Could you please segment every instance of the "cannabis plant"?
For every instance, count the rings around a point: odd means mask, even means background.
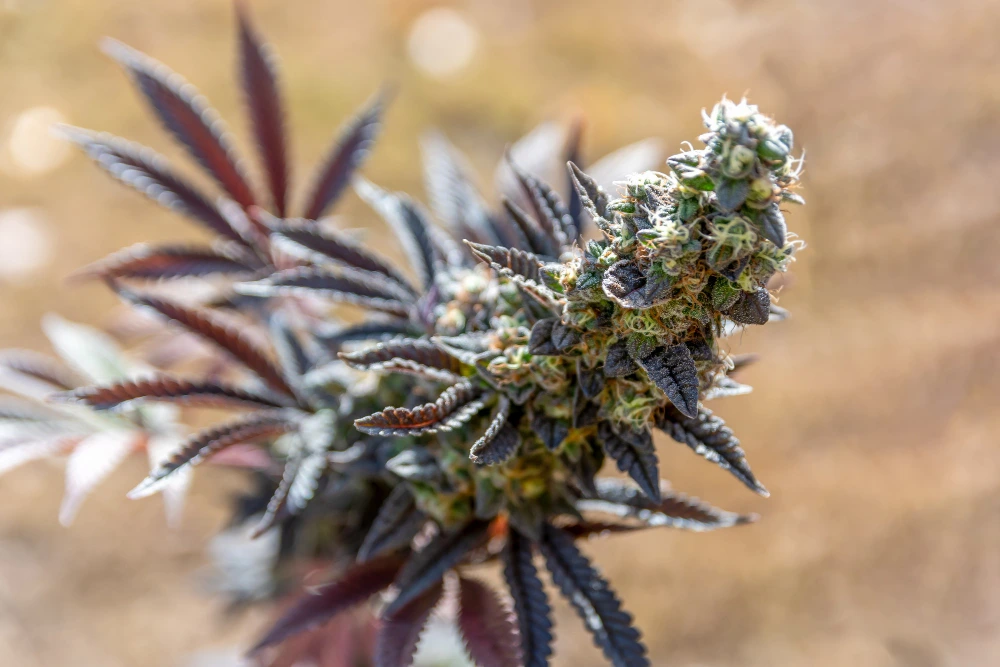
[[[786,269],[799,245],[787,230],[782,206],[803,201],[794,191],[802,162],[792,157],[793,133],[746,103],[723,100],[705,115],[701,145],[668,158],[664,171],[621,172],[610,186],[591,175],[579,159],[578,134],[545,159],[569,161],[563,183],[549,185],[515,153],[506,159],[507,195],[494,207],[478,192],[461,156],[438,134],[425,142],[427,178],[437,219],[413,198],[381,188],[357,174],[376,136],[386,95],[379,94],[342,132],[300,209],[290,206],[288,149],[274,61],[243,13],[239,12],[239,72],[267,190],[254,187],[219,117],[193,87],[163,65],[116,41],[108,45],[163,125],[221,187],[218,199],[202,194],[149,150],[111,136],[67,128],[63,132],[117,179],[206,226],[218,239],[212,247],[139,247],[100,263],[88,272],[103,279],[124,301],[214,345],[234,363],[222,376],[185,378],[161,374],[65,391],[59,398],[106,412],[154,402],[233,408],[240,416],[192,435],[130,495],[150,495],[206,459],[236,444],[255,443],[268,455],[259,472],[263,495],[256,533],[280,529],[284,552],[329,562],[329,581],[294,605],[253,649],[265,660],[271,647],[370,599],[381,620],[373,651],[375,665],[409,665],[425,623],[444,597],[457,601],[456,619],[471,658],[480,665],[546,665],[552,651],[551,610],[536,564],[541,561],[611,664],[649,665],[639,632],[607,582],[576,545],[581,537],[661,526],[704,531],[747,523],[752,517],[725,512],[671,490],[661,479],[652,435],[657,428],[766,496],[733,432],[703,404],[713,397],[747,392],[729,374],[747,360],[730,356],[721,340],[736,328],[782,317],[767,287],[772,276]],[[349,186],[382,217],[408,252],[411,270],[404,270],[321,218]],[[224,278],[220,297],[198,304],[161,293],[163,281]],[[501,563],[509,599],[471,575],[478,565]],[[359,324],[336,324],[347,307],[368,314]],[[613,466],[630,478],[600,475]]]

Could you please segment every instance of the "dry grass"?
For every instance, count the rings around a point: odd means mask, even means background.
[[[955,666],[996,664],[1000,651],[1000,450],[996,445],[1000,367],[993,349],[1000,332],[1000,226],[1000,123],[1000,5],[984,1],[931,2],[701,1],[668,6],[661,2],[466,2],[461,7],[483,32],[478,54],[467,71],[444,84],[424,78],[406,61],[406,29],[428,2],[257,2],[255,12],[281,53],[297,129],[294,161],[300,173],[317,158],[336,125],[386,77],[400,85],[387,131],[367,170],[374,180],[419,193],[416,135],[428,125],[440,125],[486,170],[507,143],[539,120],[587,112],[590,154],[651,134],[675,144],[699,133],[698,112],[724,92],[743,94],[796,129],[797,144],[807,147],[806,209],[794,211],[790,223],[809,243],[780,302],[795,314],[791,321],[744,334],[738,344],[765,357],[747,376],[756,392],[715,406],[737,429],[773,498],[763,501],[673,443],[662,442],[663,470],[677,488],[732,509],[760,512],[762,523],[725,534],[698,535],[662,532],[595,543],[591,548],[643,626],[656,663],[705,667],[773,665]],[[9,665],[178,665],[194,649],[242,642],[260,625],[259,615],[228,626],[191,583],[204,542],[222,520],[229,478],[202,473],[185,529],[165,534],[155,503],[125,503],[122,493],[140,474],[138,461],[85,507],[78,525],[66,531],[55,524],[59,472],[42,464],[0,481],[0,643]],[[54,105],[78,125],[105,128],[169,149],[117,72],[93,47],[99,35],[112,34],[155,55],[188,75],[231,118],[239,104],[230,82],[232,29],[227,0],[123,3],[106,0],[7,0],[0,10],[0,127],[28,106]],[[0,206],[41,208],[57,232],[56,261],[43,279],[0,288],[0,339],[5,344],[39,346],[37,319],[46,310],[98,322],[113,300],[97,287],[63,288],[61,275],[124,244],[194,233],[76,159],[42,178],[0,177]],[[557,665],[600,664],[567,608],[562,606]],[[357,224],[375,224],[354,200],[341,208]]]

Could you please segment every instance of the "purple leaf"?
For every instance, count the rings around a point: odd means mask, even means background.
[[[394,581],[394,585],[399,589],[399,593],[386,609],[386,614],[391,615],[397,610],[408,604],[440,581],[446,572],[463,562],[471,551],[482,545],[487,540],[489,523],[485,521],[472,521],[463,527],[449,531],[443,531],[434,536],[422,549],[410,555]]]
[[[384,342],[366,349],[351,353],[342,353],[338,355],[351,367],[364,370],[385,371],[416,375],[435,380],[454,383],[462,379],[462,365],[460,361],[430,341],[423,339],[407,339]]]
[[[657,426],[677,441],[688,446],[697,454],[727,470],[752,490],[761,495],[767,497],[769,493],[753,474],[739,441],[723,420],[705,408],[700,408],[694,418],[688,417],[671,406],[667,406],[658,416]]]
[[[92,160],[117,180],[162,205],[192,218],[214,233],[225,239],[242,245],[246,243],[243,237],[207,198],[195,188],[170,170],[164,158],[148,148],[105,133],[96,133],[81,129],[63,126],[59,130],[67,139],[80,146]]]
[[[233,199],[245,209],[255,205],[255,199],[240,166],[218,113],[209,107],[206,101],[191,84],[161,63],[130,47],[114,40],[105,40],[104,51],[125,67],[163,124]]]
[[[640,640],[640,633],[635,629],[631,615],[622,609],[620,602],[605,580],[576,547],[572,536],[550,525],[546,525],[539,547],[544,556],[553,581],[584,621],[596,644],[616,667],[645,667],[649,665],[645,647]]]
[[[394,555],[354,565],[347,569],[337,580],[322,586],[313,593],[305,595],[282,616],[250,652],[255,653],[268,646],[280,643],[292,636],[312,628],[331,619],[338,614],[364,602],[390,585],[402,564],[402,560]]]
[[[508,533],[507,543],[502,553],[504,565],[504,575],[514,603],[515,617],[518,624],[522,662],[525,667],[548,667],[548,657],[552,654],[552,631],[551,609],[542,583],[532,560],[532,548],[528,539],[511,529]]]
[[[470,450],[470,459],[474,462],[481,465],[494,465],[505,461],[514,455],[520,443],[520,437],[516,428],[508,422],[511,406],[508,397],[500,396],[496,411],[484,435],[474,443]]]
[[[698,411],[699,383],[697,370],[689,349],[685,344],[679,344],[669,347],[661,347],[637,361],[655,385],[662,390],[670,401],[680,412],[689,417],[695,417]]]
[[[616,430],[609,422],[602,422],[598,428],[598,434],[608,455],[615,460],[619,469],[634,479],[648,496],[655,501],[660,500],[660,484],[657,458],[650,433],[644,430],[635,430],[625,427]]]
[[[80,378],[65,366],[51,357],[31,350],[7,349],[0,352],[0,371],[7,370],[40,382],[50,386],[54,390],[70,390],[80,385]]]
[[[420,637],[432,611],[442,596],[443,586],[437,583],[402,607],[386,611],[382,619],[383,623],[376,638],[374,657],[375,667],[409,667],[412,662]]]
[[[280,371],[266,353],[255,344],[248,340],[238,328],[222,321],[213,314],[203,310],[182,305],[164,298],[148,294],[142,294],[128,290],[118,285],[113,286],[122,298],[132,305],[151,311],[176,323],[190,332],[214,344],[257,375],[276,391],[288,395],[294,395]]]
[[[282,242],[282,248],[291,254],[304,260],[318,264],[329,263],[340,266],[344,266],[382,275],[406,289],[411,294],[415,293],[408,280],[394,268],[348,236],[310,221],[298,220],[294,221],[277,221],[270,226],[275,239]]]
[[[415,505],[413,496],[405,484],[398,484],[382,504],[366,535],[357,555],[358,560],[363,562],[385,553],[407,546],[427,520],[426,516]]]
[[[336,273],[322,267],[298,267],[277,272],[265,278],[255,281],[236,284],[233,289],[242,294],[264,297],[289,294],[298,295],[311,295],[351,304],[397,316],[404,317],[411,313],[412,306],[400,299],[408,298],[394,290],[389,288],[389,284],[380,284],[376,281],[366,281],[356,277]]]
[[[483,401],[479,398],[481,391],[468,382],[464,381],[450,387],[434,402],[425,404],[412,409],[388,407],[381,411],[355,421],[355,426],[361,431],[370,435],[392,436],[415,435],[443,430],[449,430],[463,424],[483,407]]]
[[[479,244],[466,241],[475,256],[501,274],[507,277],[519,276],[541,285],[540,267],[542,263],[536,255],[514,248],[506,248]]]
[[[53,399],[63,402],[84,404],[99,410],[105,410],[122,407],[136,400],[159,400],[200,407],[226,408],[231,407],[273,409],[288,407],[288,402],[274,396],[268,396],[223,383],[210,381],[191,381],[165,376],[158,376],[139,380],[126,380],[112,385],[87,387],[56,395]]]
[[[308,200],[304,217],[311,220],[318,220],[325,211],[340,195],[350,181],[352,175],[368,156],[380,129],[383,110],[388,96],[384,89],[375,95],[345,128],[341,130],[339,138],[330,151],[318,173]]]
[[[460,580],[458,625],[470,656],[478,667],[510,667],[519,663],[518,647],[516,631],[510,613],[505,607],[494,590],[479,581],[462,577]]]
[[[117,252],[74,273],[72,277],[76,279],[100,278],[105,279],[140,279],[157,280],[169,278],[204,277],[216,275],[227,275],[252,274],[257,268],[248,264],[248,259],[222,248],[218,249],[185,245],[152,246],[141,242]]]
[[[249,15],[243,3],[237,3],[237,13],[239,28],[240,77],[253,131],[277,215],[285,217],[289,172],[281,95],[278,88],[275,58],[268,45],[262,42],[250,22]]]
[[[137,498],[149,495],[161,489],[165,480],[179,470],[193,467],[212,455],[232,445],[250,443],[275,437],[294,429],[297,425],[279,412],[258,412],[222,425],[203,430],[187,439],[172,456],[163,462],[141,483],[129,493],[129,498]]]

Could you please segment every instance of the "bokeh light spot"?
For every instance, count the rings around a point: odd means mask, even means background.
[[[435,8],[422,13],[416,20],[411,28],[408,41],[408,51],[410,59],[423,73],[435,78],[444,78],[454,75],[469,65],[474,55],[479,41],[479,31],[462,15],[454,10],[446,8]]]

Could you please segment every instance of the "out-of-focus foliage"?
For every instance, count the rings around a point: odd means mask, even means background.
[[[988,192],[994,159],[996,7],[972,1],[948,5],[881,3],[708,3],[695,8],[631,2],[606,23],[599,47],[591,38],[600,3],[464,5],[461,11],[482,36],[472,64],[450,82],[431,81],[406,64],[405,37],[425,6],[318,4],[309,27],[274,20],[273,39],[283,45],[290,92],[301,103],[293,162],[298,174],[326,148],[331,118],[343,118],[389,70],[400,72],[406,114],[393,110],[387,138],[369,166],[372,179],[417,191],[415,133],[432,123],[460,129],[452,137],[482,168],[540,116],[567,117],[575,108],[588,111],[588,148],[595,153],[652,133],[675,143],[697,132],[693,114],[721,90],[744,93],[797,129],[797,142],[810,150],[809,206],[796,223],[815,249],[796,268],[797,285],[780,296],[798,317],[764,337],[747,331],[740,342],[765,354],[768,371],[748,369],[758,400],[724,402],[719,409],[753,448],[754,469],[768,472],[767,520],[751,531],[687,537],[654,532],[590,545],[643,624],[660,628],[652,651],[669,650],[681,660],[730,664],[932,664],[948,656],[975,665],[995,648],[995,521],[991,399],[997,390],[989,364],[997,304],[981,283],[992,276],[996,246],[991,231],[999,207],[988,195],[955,202],[956,191]],[[126,665],[208,642],[203,602],[154,582],[178,579],[148,567],[156,544],[129,519],[146,506],[123,505],[114,489],[91,500],[79,533],[58,534],[45,528],[54,511],[32,479],[45,474],[35,466],[22,475],[4,477],[4,488],[35,503],[4,516],[15,535],[3,559],[18,615],[47,636],[71,638],[39,648],[11,640],[19,655],[42,655],[41,664],[65,662],[57,653],[124,656]],[[91,47],[99,35],[113,33],[184,70],[227,113],[239,102],[225,87],[233,63],[218,55],[229,36],[227,3],[171,3],[153,19],[143,7],[12,3],[4,7],[4,116],[12,122],[30,105],[55,105],[72,124],[108,126],[145,140],[153,136],[134,103],[115,109],[104,103],[120,91],[119,81]],[[78,162],[43,179],[17,176],[2,203],[33,207],[42,225],[59,226],[56,261],[73,268],[138,238],[180,238],[173,219],[85,174]],[[53,293],[57,275],[0,294],[5,341],[41,348],[32,333],[40,312],[52,308],[91,320],[111,302],[100,290]],[[109,561],[116,568],[115,589],[133,592],[134,604],[105,605],[94,588],[48,585],[25,563],[45,563],[45,580],[64,572],[68,582]],[[661,447],[661,457],[702,495],[763,510],[673,448]],[[651,591],[635,572],[662,568],[666,555],[686,576],[669,579],[671,595]],[[562,627],[558,648],[568,662],[590,660],[592,651]],[[86,607],[86,625],[42,612],[42,605]],[[191,531],[211,532],[218,515],[201,502],[206,519],[195,515]],[[84,531],[120,536],[114,558]],[[257,3],[262,19],[283,16],[285,8]],[[74,544],[72,562],[47,544]],[[147,618],[157,618],[164,635],[149,635]],[[354,66],[331,74],[331,65],[347,58]],[[35,76],[15,76],[14,59]],[[177,558],[155,561],[177,573]],[[343,209],[360,225],[357,203]],[[163,608],[187,610],[165,620]],[[118,487],[142,472],[133,467]],[[170,43],[155,36],[170,29]]]

